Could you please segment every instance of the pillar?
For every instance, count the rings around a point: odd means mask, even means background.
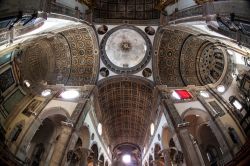
[[[177,133],[178,138],[180,139],[181,145],[184,151],[184,155],[187,163],[187,165],[193,166],[191,165],[202,165],[203,161],[200,161],[200,158],[199,158],[192,140],[188,131],[186,128],[182,128],[184,129],[180,129]]]
[[[177,136],[182,148],[184,156],[184,158],[188,166],[198,165],[202,165],[203,161],[200,161],[200,159],[196,151],[195,147],[188,131],[186,127],[180,124],[183,124],[183,121],[180,116],[171,100],[163,100],[163,104],[165,108],[164,113],[167,116],[171,119],[171,123],[172,123],[175,129]],[[179,127],[182,126],[184,127]]]
[[[87,166],[88,165],[87,160],[88,157],[91,151],[92,150],[90,150],[86,148],[81,148],[81,153],[80,164],[78,165],[83,166]]]
[[[165,166],[172,166],[171,162],[170,153],[170,149],[163,149],[161,153],[163,154],[164,158],[164,160]]]
[[[50,162],[50,166],[60,166],[61,164],[62,158],[63,160],[64,155],[66,155],[65,151],[68,143],[71,136],[72,129],[73,125],[70,123],[65,122],[61,122],[62,126],[60,127],[62,128],[61,133],[57,142],[55,145],[54,151],[51,158]]]

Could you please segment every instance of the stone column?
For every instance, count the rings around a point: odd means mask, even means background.
[[[62,126],[61,126],[62,128],[61,133],[57,142],[55,145],[54,151],[51,158],[50,162],[50,166],[60,166],[61,164],[62,158],[63,160],[64,155],[66,155],[65,151],[71,135],[72,131],[73,124],[65,122],[61,122]]]
[[[88,165],[87,160],[88,157],[91,151],[90,149],[85,148],[81,148],[81,156],[79,165],[82,166],[87,166]]]
[[[192,140],[188,131],[186,128],[182,128],[184,129],[180,129],[177,133],[178,136],[180,140],[182,148],[183,148],[184,152],[184,154],[187,164],[188,165],[192,166],[193,165],[202,165],[203,161],[200,161],[200,159],[197,153]]]
[[[165,166],[172,166],[171,162],[170,153],[170,149],[164,149],[161,151],[162,155],[163,153]]]
[[[201,164],[205,166],[205,162],[202,156],[202,154],[200,150],[199,145],[198,145],[196,140],[194,140],[194,144],[193,142],[196,152],[197,153],[200,160]]]
[[[224,131],[225,129],[225,128],[222,122],[221,122],[219,117],[217,113],[216,115],[212,107],[208,104],[202,96],[199,96],[197,97],[201,104],[202,104],[209,114],[211,118],[211,119],[209,122],[209,126],[214,134],[220,145],[221,150],[222,150],[224,162],[226,163],[232,160],[233,158],[233,153],[230,147],[230,144],[226,136],[226,132],[228,131]]]
[[[93,166],[98,166],[99,164],[97,163],[99,163],[98,159],[94,159],[93,164]]]
[[[202,165],[197,153],[192,140],[188,131],[185,126],[187,125],[185,124],[184,124],[179,114],[171,100],[163,100],[163,103],[166,110],[165,110],[164,114],[170,117],[172,123],[176,131],[177,136],[181,145],[183,151],[185,162],[186,160],[187,165],[193,166],[194,165]]]

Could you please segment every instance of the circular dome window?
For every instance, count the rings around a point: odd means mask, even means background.
[[[155,29],[153,27],[149,26],[147,27],[145,27],[145,32],[149,35],[154,35],[155,33]]]
[[[108,31],[108,27],[105,25],[100,26],[97,30],[98,34],[102,35],[106,33]]]
[[[109,75],[109,70],[106,68],[104,67],[100,69],[100,75],[104,77],[108,77]]]
[[[142,73],[143,76],[146,77],[146,78],[151,76],[152,74],[152,70],[149,68],[145,68]]]
[[[126,73],[134,73],[142,69],[149,61],[151,57],[151,53],[152,47],[151,43],[149,39],[144,32],[134,26],[124,25],[125,26],[120,26],[112,29],[105,35],[101,43],[101,57],[103,62],[108,68],[114,72],[119,74]]]
[[[102,124],[100,122],[97,127],[98,133],[100,135],[102,135]]]

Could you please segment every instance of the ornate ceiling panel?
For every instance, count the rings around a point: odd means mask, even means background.
[[[71,56],[71,66],[70,77],[68,78],[67,85],[72,85],[77,86],[75,85],[91,84],[95,83],[95,82],[97,78],[99,63],[99,49],[98,44],[95,33],[93,29],[89,27],[84,27],[80,29],[74,29],[62,32],[63,36],[67,39],[67,41],[69,44]]]
[[[22,74],[22,78],[29,80],[33,82],[46,82],[49,84],[62,84],[72,86],[80,86],[86,84],[94,84],[97,79],[98,70],[99,66],[99,53],[97,40],[93,29],[89,26],[82,26],[84,27],[76,28],[72,29],[61,32],[50,38],[38,39],[33,42],[34,44],[30,45],[24,49],[22,54],[20,58],[19,65]]]
[[[202,46],[198,54],[196,67],[198,72],[198,77],[200,80],[201,84],[209,84],[217,82],[220,78],[221,77],[225,67],[225,60],[226,62],[225,54],[220,47],[216,46],[215,45],[211,43],[207,43]]]
[[[16,65],[20,68],[21,74],[21,78],[24,80],[28,80],[32,82],[43,82],[41,81],[48,79],[46,78],[48,71],[49,62],[49,58],[52,54],[53,56],[53,51],[50,45],[50,43],[48,39],[39,39],[36,41],[34,41],[34,43],[24,49],[22,54],[20,57],[16,57],[21,59],[17,61],[18,63],[18,65]]]
[[[155,9],[156,4],[158,4],[158,0],[97,0],[96,3],[96,7],[94,10],[94,20],[97,21],[101,19],[108,19],[137,20],[146,20],[159,19],[160,15],[160,12]]]
[[[149,132],[149,126],[152,121],[151,117],[153,104],[153,87],[152,83],[143,79],[143,80],[137,77],[112,77],[99,82],[98,85],[99,99],[101,111],[101,116],[98,117],[100,122],[103,123],[104,130],[108,138],[108,142],[113,148],[118,145],[128,143],[136,145],[143,147],[146,140],[147,133]]]
[[[182,80],[183,81],[185,85],[201,85],[199,81],[197,76],[196,63],[197,59],[196,58],[199,50],[202,44],[205,41],[195,36],[189,36],[185,41],[183,44],[180,57],[180,69]]]
[[[167,30],[162,30],[159,35],[158,33],[159,42],[155,49],[156,51],[157,49],[157,57],[156,61],[155,61],[157,65],[154,68],[156,73],[155,76],[155,80],[160,84],[164,84],[172,87],[179,86],[184,86],[180,73],[180,65],[179,67],[180,61],[180,52],[184,39],[190,34],[183,32],[179,31]]]
[[[110,69],[114,72],[121,74],[126,73],[133,73],[137,72],[147,65],[151,58],[152,50],[152,45],[150,40],[144,32],[138,28],[130,25],[123,25],[114,28],[109,31],[103,38],[100,46],[101,52],[101,58],[104,64]]]
[[[227,63],[224,57],[225,55],[221,46],[220,48],[220,44],[210,42],[208,40],[186,32],[178,30],[166,29],[161,29],[157,36],[158,40],[154,46],[156,51],[157,55],[154,60],[154,65],[155,79],[158,84],[163,84],[172,87],[180,87],[190,85],[194,85],[198,86],[203,85],[214,83],[218,81],[222,75],[222,74],[225,69],[224,64]]]

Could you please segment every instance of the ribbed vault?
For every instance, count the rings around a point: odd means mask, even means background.
[[[18,66],[21,72],[21,78],[24,80],[28,80],[34,83],[46,82],[49,84],[62,84],[72,86],[80,86],[86,84],[94,84],[97,78],[99,63],[99,53],[97,40],[93,28],[87,25],[78,27],[60,32],[49,38],[36,39],[29,45],[23,49],[21,54]]]
[[[147,137],[149,126],[152,121],[153,113],[152,109],[153,101],[153,87],[152,83],[146,80],[140,78],[134,77],[112,77],[102,81],[98,83],[99,101],[101,110],[101,114],[98,113],[98,117],[99,121],[103,123],[104,130],[106,135],[108,139],[108,143],[114,148],[115,146],[128,143],[136,145],[142,148],[148,138]]]
[[[154,60],[154,73],[155,79],[158,84],[163,84],[172,87],[180,87],[190,85],[202,86],[203,85],[216,83],[220,79],[222,75],[224,70],[226,70],[227,56],[223,48],[217,43],[208,41],[206,38],[197,36],[184,31],[173,29],[161,29],[157,35],[157,40],[154,46],[157,55]]]

